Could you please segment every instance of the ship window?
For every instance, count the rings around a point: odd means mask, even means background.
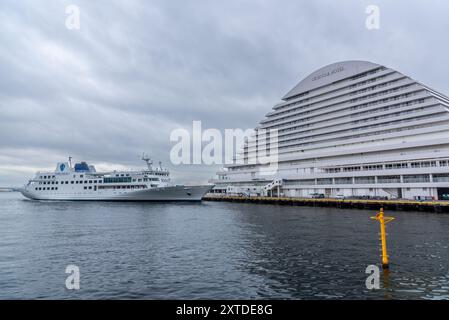
[[[87,187],[89,188],[90,191],[92,188],[92,186]]]
[[[131,177],[123,177],[113,178],[105,177],[104,179],[104,183],[128,183],[132,181]]]
[[[97,183],[97,180],[94,180],[94,183]]]
[[[58,181],[56,181],[56,184],[58,184]]]
[[[54,190],[54,187],[52,187],[51,190]]]
[[[35,190],[37,191],[38,189],[36,186]]]
[[[58,190],[58,187],[55,187],[55,190]]]
[[[51,184],[54,185],[55,183],[56,182],[52,181]]]
[[[83,178],[83,175],[80,175],[80,178]]]
[[[71,181],[71,184],[74,184],[74,181]]]
[[[89,182],[86,180],[85,179],[84,184],[87,184]]]
[[[84,190],[87,190],[87,186],[84,186]]]
[[[89,180],[90,185],[93,181],[91,180]]]
[[[100,181],[99,179],[98,183],[102,183],[101,179]]]

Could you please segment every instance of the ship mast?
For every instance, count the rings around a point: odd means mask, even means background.
[[[153,163],[150,157],[144,153],[143,152],[142,157],[141,159],[146,162],[149,170],[151,171],[152,169],[152,165]]]

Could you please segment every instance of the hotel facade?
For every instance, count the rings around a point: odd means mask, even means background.
[[[282,98],[282,102],[274,106],[255,130],[255,137],[245,144],[243,152],[244,162],[225,166],[217,175],[213,192],[221,194],[238,194],[264,196],[305,197],[344,197],[426,199],[449,200],[449,98],[397,71],[374,63],[363,61],[346,61],[326,66],[314,72],[300,82]],[[261,173],[261,165],[248,162],[248,158],[259,153],[270,146],[270,136],[259,137],[258,132],[273,130],[277,132],[276,145],[277,171],[271,175]]]

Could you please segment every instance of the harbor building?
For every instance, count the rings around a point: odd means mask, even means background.
[[[262,130],[277,130],[277,171],[269,176],[260,172],[260,165],[246,162],[226,165],[213,180],[215,187],[212,192],[220,194],[238,194],[263,196],[343,198],[348,197],[429,200],[449,200],[449,98],[427,86],[391,68],[365,61],[345,61],[326,66],[312,73],[301,81],[283,97],[281,102],[273,107],[255,130],[256,138],[246,143],[243,151],[244,157],[261,151],[261,144],[256,135]]]

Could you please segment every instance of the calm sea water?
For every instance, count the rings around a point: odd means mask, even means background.
[[[150,299],[242,299],[274,298],[279,299],[449,299],[449,215],[406,212],[386,212],[396,218],[388,227],[388,242],[392,268],[388,274],[381,274],[381,290],[368,291],[365,285],[367,265],[380,263],[378,223],[368,218],[376,213],[371,211],[208,202],[199,204],[80,202],[36,202],[25,200],[17,193],[0,193],[0,299],[34,298],[43,299],[123,299],[127,298]],[[65,288],[65,267],[71,263],[80,268],[80,291],[70,291]]]

